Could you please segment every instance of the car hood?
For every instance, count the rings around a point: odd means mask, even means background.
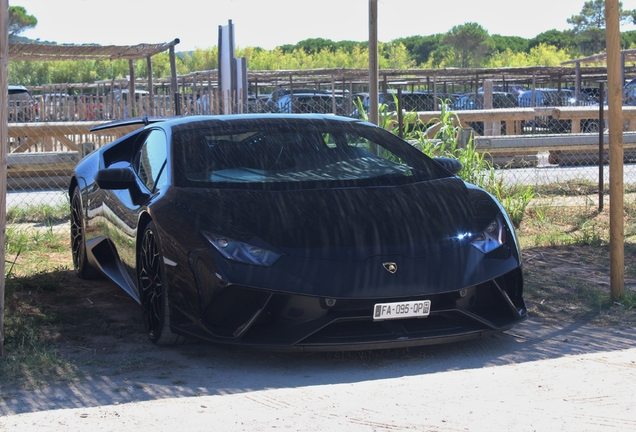
[[[189,188],[179,189],[174,199],[180,212],[186,211],[193,214],[193,225],[187,229],[224,236],[286,255],[311,258],[362,261],[371,256],[392,255],[419,257],[442,252],[463,246],[470,237],[462,234],[480,232],[495,216],[498,210],[487,193],[479,195],[481,204],[475,202],[462,180],[453,177],[407,185],[390,187],[367,187],[295,190],[287,191],[232,189],[201,189]]]

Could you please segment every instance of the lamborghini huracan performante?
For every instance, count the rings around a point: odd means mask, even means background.
[[[411,346],[463,340],[503,331],[526,318],[520,252],[513,226],[502,206],[487,192],[456,177],[462,165],[452,159],[433,159],[390,132],[366,122],[331,115],[251,114],[132,120],[95,127],[101,129],[138,122],[141,128],[88,155],[78,164],[70,180],[72,252],[75,271],[80,278],[106,277],[121,287],[142,306],[148,337],[157,344],[171,344],[189,338],[277,350],[353,350]]]

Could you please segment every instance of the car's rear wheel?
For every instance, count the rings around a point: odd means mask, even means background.
[[[584,122],[583,131],[583,132],[588,133],[598,133],[599,131],[599,125],[598,121],[589,121],[585,123]]]
[[[138,280],[141,298],[144,309],[144,320],[148,336],[152,342],[162,345],[178,344],[184,342],[184,337],[173,333],[170,329],[170,310],[168,296],[168,289],[165,279],[164,263],[159,240],[154,222],[150,222],[146,227],[142,237],[138,259]]]
[[[99,277],[99,272],[89,264],[87,260],[86,247],[84,232],[84,228],[83,209],[79,187],[75,186],[71,199],[71,247],[74,269],[77,276],[83,279],[94,279]]]

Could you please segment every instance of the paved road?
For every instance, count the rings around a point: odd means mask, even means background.
[[[579,167],[562,167],[551,165],[541,165],[537,167],[496,170],[496,175],[502,177],[506,185],[537,185],[558,182],[563,182],[574,179],[583,179],[593,182],[598,182],[598,167],[589,166]],[[68,202],[68,196],[66,191],[56,190],[38,190],[21,192],[11,191],[7,192],[7,208],[28,204],[37,205],[44,204],[55,205]],[[625,164],[624,169],[624,181],[627,185],[636,183],[636,164]],[[604,174],[605,183],[609,183],[609,167],[605,165]]]
[[[497,170],[496,174],[504,179],[505,184],[510,185],[539,185],[560,182],[564,182],[575,179],[583,179],[597,184],[599,177],[599,168],[595,166],[563,167],[554,165],[539,165],[538,167],[526,168],[505,169]],[[627,184],[636,184],[636,164],[626,164],[623,166],[624,176],[624,182]],[[609,165],[604,166],[604,183],[609,183]]]
[[[69,203],[68,193],[66,191],[56,190],[35,190],[33,191],[26,191],[22,192],[14,191],[7,191],[6,198],[6,202],[7,208],[18,206],[31,205],[38,205],[47,204],[53,206],[55,206],[61,203]]]
[[[0,430],[15,431],[35,430],[40,431],[132,430],[247,431],[278,430],[305,431],[403,431],[636,431],[636,330],[620,331],[573,324],[562,327],[546,326],[529,319],[506,333],[466,343],[365,354],[276,354],[243,352],[206,344],[187,349],[167,349],[158,351],[165,366],[158,370],[92,376],[81,383],[30,392],[5,392],[0,400]],[[143,352],[137,352],[141,361],[148,361]]]

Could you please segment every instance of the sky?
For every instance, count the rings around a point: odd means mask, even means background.
[[[102,45],[132,45],[140,43],[164,43],[179,38],[181,43],[175,47],[177,51],[188,51],[197,48],[203,49],[218,45],[218,27],[231,21],[234,25],[236,47],[258,46],[269,50],[284,44],[294,44],[308,38],[363,41],[369,40],[368,20],[369,0],[180,0],[171,2],[167,0],[9,0],[9,6],[22,6],[39,20],[36,28],[25,32],[21,36],[60,43],[96,43]],[[566,19],[580,12],[586,0],[378,0],[378,40],[383,43],[402,37],[445,33],[455,26],[470,22],[477,22],[491,34],[529,38],[551,29],[563,30],[571,29]],[[636,0],[623,0],[623,9],[636,9]],[[635,25],[625,25],[621,30],[636,30]]]

